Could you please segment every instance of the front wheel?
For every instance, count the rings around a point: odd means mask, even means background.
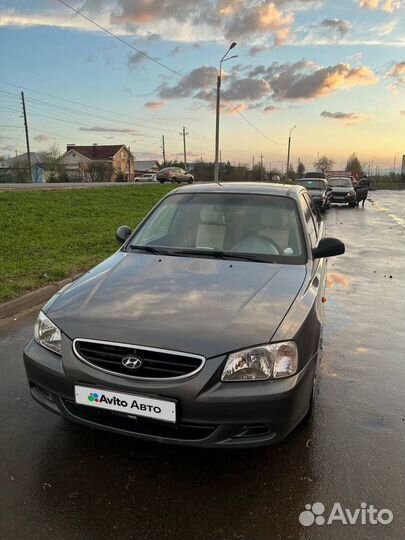
[[[351,202],[350,204],[349,202],[349,207],[352,208],[354,208],[356,206],[356,202]]]
[[[195,179],[191,178],[188,180],[188,184],[192,184],[194,180]]]

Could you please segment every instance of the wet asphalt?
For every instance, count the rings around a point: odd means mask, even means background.
[[[403,539],[405,530],[405,489],[404,321],[405,277],[404,272],[405,192],[371,192],[365,208],[355,209],[332,207],[326,218],[328,234],[346,242],[347,254],[329,261],[329,270],[322,360],[315,423],[312,429],[300,428],[279,446],[248,450],[218,451],[199,450],[147,443],[70,424],[37,405],[30,397],[22,363],[22,348],[31,336],[36,312],[0,324],[0,538],[5,540],[24,539],[98,540],[109,539],[235,539],[240,540],[307,539]],[[354,511],[362,502],[393,511],[394,519],[389,525],[345,525],[340,522],[303,527],[297,519],[307,503],[323,502],[326,518],[335,502]]]

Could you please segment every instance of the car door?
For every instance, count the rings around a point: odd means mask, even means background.
[[[316,311],[319,322],[321,322],[323,318],[323,310],[324,312],[323,299],[325,294],[326,284],[326,279],[327,259],[312,259],[311,282],[310,286],[316,296]],[[314,205],[307,193],[302,193],[302,204],[304,212],[306,230],[307,230],[311,245],[311,249],[317,247],[319,241],[324,235],[324,226]]]

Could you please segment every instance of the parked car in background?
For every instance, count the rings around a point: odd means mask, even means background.
[[[179,167],[168,167],[160,170],[157,174],[157,179],[160,183],[169,182],[176,183],[186,182],[190,184],[194,183],[194,176],[190,173]]]
[[[272,444],[282,440],[302,421],[310,422],[313,417],[322,330],[323,297],[325,290],[327,258],[344,252],[344,244],[337,239],[324,237],[324,222],[320,220],[307,190],[300,186],[254,183],[185,186],[166,195],[133,232],[125,225],[117,230],[116,237],[122,245],[119,251],[60,291],[40,310],[33,337],[24,350],[25,367],[33,398],[48,410],[86,426],[155,441],[207,447],[242,447]]]
[[[156,173],[144,173],[144,174],[137,176],[134,178],[134,182],[157,182]]]
[[[322,179],[326,179],[326,176],[324,172],[320,171],[317,171],[313,172],[307,172],[304,174],[304,178],[310,178],[314,179],[315,178]]]
[[[356,194],[351,177],[328,177],[328,183],[332,190],[332,203],[343,204],[347,204],[351,207],[355,207],[356,203]]]
[[[323,213],[329,208],[332,200],[332,190],[325,179],[317,178],[304,178],[298,180],[297,184],[305,187],[308,191],[316,207]]]

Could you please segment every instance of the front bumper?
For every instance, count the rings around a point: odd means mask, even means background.
[[[332,193],[332,198],[331,202],[337,204],[346,204],[355,203],[356,199],[356,195],[354,192],[349,195],[342,193]]]
[[[69,419],[85,425],[139,438],[161,442],[202,447],[251,447],[277,443],[286,437],[300,422],[308,410],[317,360],[315,356],[297,375],[284,379],[250,383],[221,383],[219,379],[225,356],[208,359],[203,370],[191,378],[180,381],[136,381],[104,373],[83,363],[74,355],[70,340],[64,335],[62,345],[63,359],[30,340],[24,351],[24,361],[32,396],[37,402],[51,411]],[[175,424],[78,405],[74,401],[74,388],[75,384],[148,396],[175,399],[178,405],[178,418]]]

